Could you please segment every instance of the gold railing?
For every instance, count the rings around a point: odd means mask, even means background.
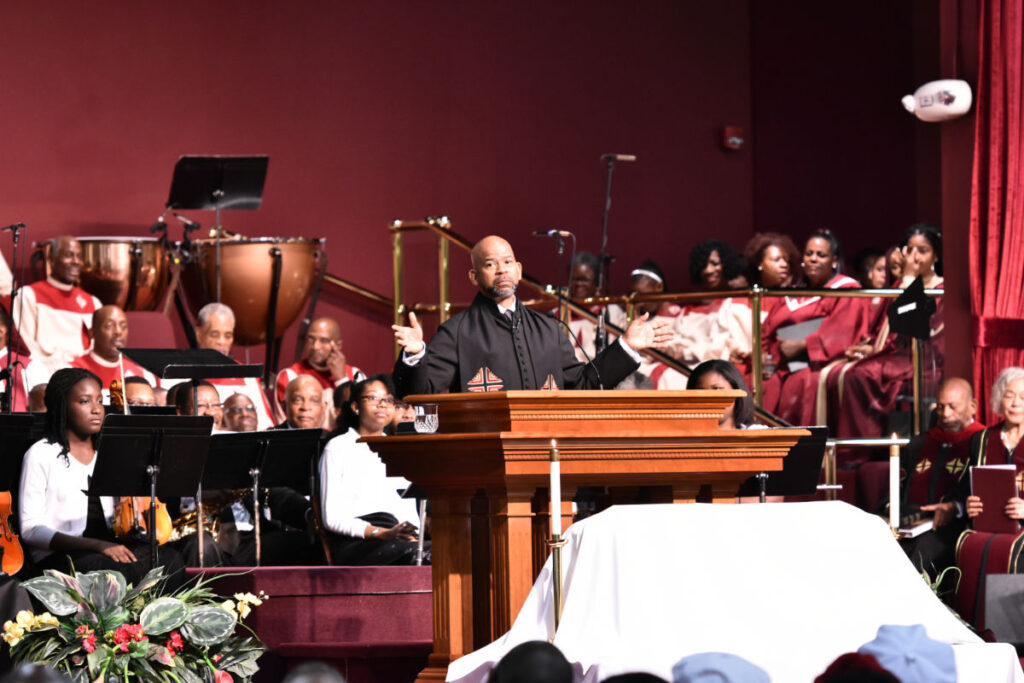
[[[389,226],[392,236],[394,279],[393,319],[396,324],[403,324],[407,311],[438,313],[440,323],[446,321],[454,310],[465,306],[453,305],[450,299],[450,244],[454,244],[469,253],[474,243],[452,230],[449,217],[441,216],[415,221],[394,220]],[[572,313],[597,324],[599,318],[589,310],[591,306],[617,304],[625,310],[627,321],[632,321],[637,302],[682,302],[734,297],[749,298],[751,305],[752,352],[751,357],[752,393],[758,418],[767,425],[792,426],[761,408],[763,389],[763,366],[761,354],[752,351],[761,348],[761,313],[763,299],[767,297],[803,297],[894,298],[903,294],[903,289],[800,289],[770,290],[755,285],[748,289],[708,292],[607,295],[579,300],[569,300],[563,292],[557,292],[549,285],[524,273],[521,282],[541,294],[540,299],[524,300],[522,304],[536,308],[551,308],[557,305],[560,318],[564,320]],[[438,239],[438,304],[417,304],[409,307],[403,302],[404,232],[425,231],[434,233]],[[920,346],[916,338],[911,345],[913,369],[913,434],[921,432],[921,375]],[[686,376],[691,373],[687,366],[659,350],[648,350],[649,355]],[[605,320],[605,330],[620,335],[624,330]],[[925,294],[931,296],[943,296],[943,289],[926,289]]]

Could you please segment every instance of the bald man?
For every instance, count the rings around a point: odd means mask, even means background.
[[[967,478],[971,436],[984,428],[975,419],[977,404],[971,386],[964,378],[952,377],[942,382],[937,393],[936,414],[938,423],[929,430],[912,438],[905,451],[901,465],[904,474],[902,490],[901,512],[905,515],[920,512],[933,515],[934,530],[901,542],[917,569],[927,571],[933,577],[944,568],[953,565],[956,540],[966,525],[962,502],[958,505],[959,492]]]
[[[66,366],[89,349],[90,343],[89,333],[93,315],[102,305],[101,301],[77,286],[82,267],[82,251],[80,243],[73,236],[61,236],[51,242],[48,262],[50,274],[45,279],[20,288],[12,304],[12,316],[20,335],[35,361],[45,364],[51,372]]]
[[[310,325],[305,336],[302,359],[298,362],[280,371],[277,376],[275,394],[278,420],[283,420],[285,416],[285,391],[288,384],[298,376],[303,375],[315,378],[319,383],[325,396],[326,404],[330,405],[334,389],[349,383],[363,380],[367,377],[360,369],[347,363],[346,357],[342,350],[342,341],[340,327],[334,319],[322,317],[314,320]]]
[[[127,345],[129,328],[127,318],[123,310],[113,304],[99,308],[93,315],[90,336],[93,345],[89,351],[72,361],[72,367],[88,369],[97,375],[101,381],[104,400],[109,402],[109,390],[111,382],[122,377],[122,365],[124,377],[143,377],[151,386],[156,384],[156,377],[120,352]]]
[[[301,429],[322,428],[324,408],[323,390],[318,380],[310,375],[300,375],[287,384],[285,398],[285,408],[286,418],[284,422],[275,427],[281,429]]]
[[[639,351],[648,348],[659,348],[672,337],[671,329],[663,321],[648,321],[646,314],[633,321],[616,343],[611,344],[594,359],[594,368],[577,360],[568,336],[554,319],[522,306],[515,294],[522,275],[522,264],[517,261],[511,245],[501,237],[489,235],[472,248],[472,267],[468,273],[470,281],[479,291],[470,308],[455,315],[440,327],[428,346],[423,342],[423,332],[414,314],[410,313],[410,326],[393,326],[396,342],[404,348],[393,371],[400,398],[412,393],[473,392],[527,389],[593,389],[614,386],[640,366]]]

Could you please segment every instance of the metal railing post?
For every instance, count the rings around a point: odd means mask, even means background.
[[[762,288],[756,284],[751,289],[752,342],[751,355],[751,369],[753,385],[753,395],[755,406],[762,407],[762,398],[763,362],[761,338],[761,326]]]
[[[403,236],[401,231],[395,229],[392,236],[393,265],[394,297],[393,301],[394,311],[394,324],[399,325],[404,324],[405,307],[402,299],[403,285]],[[396,357],[401,351],[401,346],[396,342],[394,346]],[[401,225],[401,220],[392,221],[392,227],[397,227]]]

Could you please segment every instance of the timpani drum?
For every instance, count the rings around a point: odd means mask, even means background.
[[[117,237],[77,237],[82,249],[82,267],[79,284],[83,289],[101,300],[104,305],[117,305],[124,310],[147,311],[156,309],[161,303],[169,285],[170,275],[166,245],[155,238]],[[49,241],[35,244],[37,254],[45,265],[45,271],[37,274],[44,276],[49,273],[48,259],[50,246]]]
[[[220,241],[221,261],[221,302],[230,307],[236,316],[235,344],[252,345],[266,342],[269,310],[273,285],[274,250],[278,250],[281,259],[280,282],[277,292],[275,323],[275,336],[279,337],[300,314],[312,291],[322,251],[323,240],[310,238],[225,238]],[[185,264],[182,274],[182,281],[192,313],[216,299],[216,240],[203,239],[191,242],[191,256]]]

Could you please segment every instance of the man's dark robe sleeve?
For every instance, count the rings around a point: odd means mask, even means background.
[[[458,375],[458,363],[457,340],[458,322],[452,319],[451,324],[441,325],[431,340],[426,353],[416,365],[409,366],[403,359],[404,353],[400,353],[393,370],[393,378],[397,393],[401,398],[413,394],[428,394],[443,393],[450,390]]]

